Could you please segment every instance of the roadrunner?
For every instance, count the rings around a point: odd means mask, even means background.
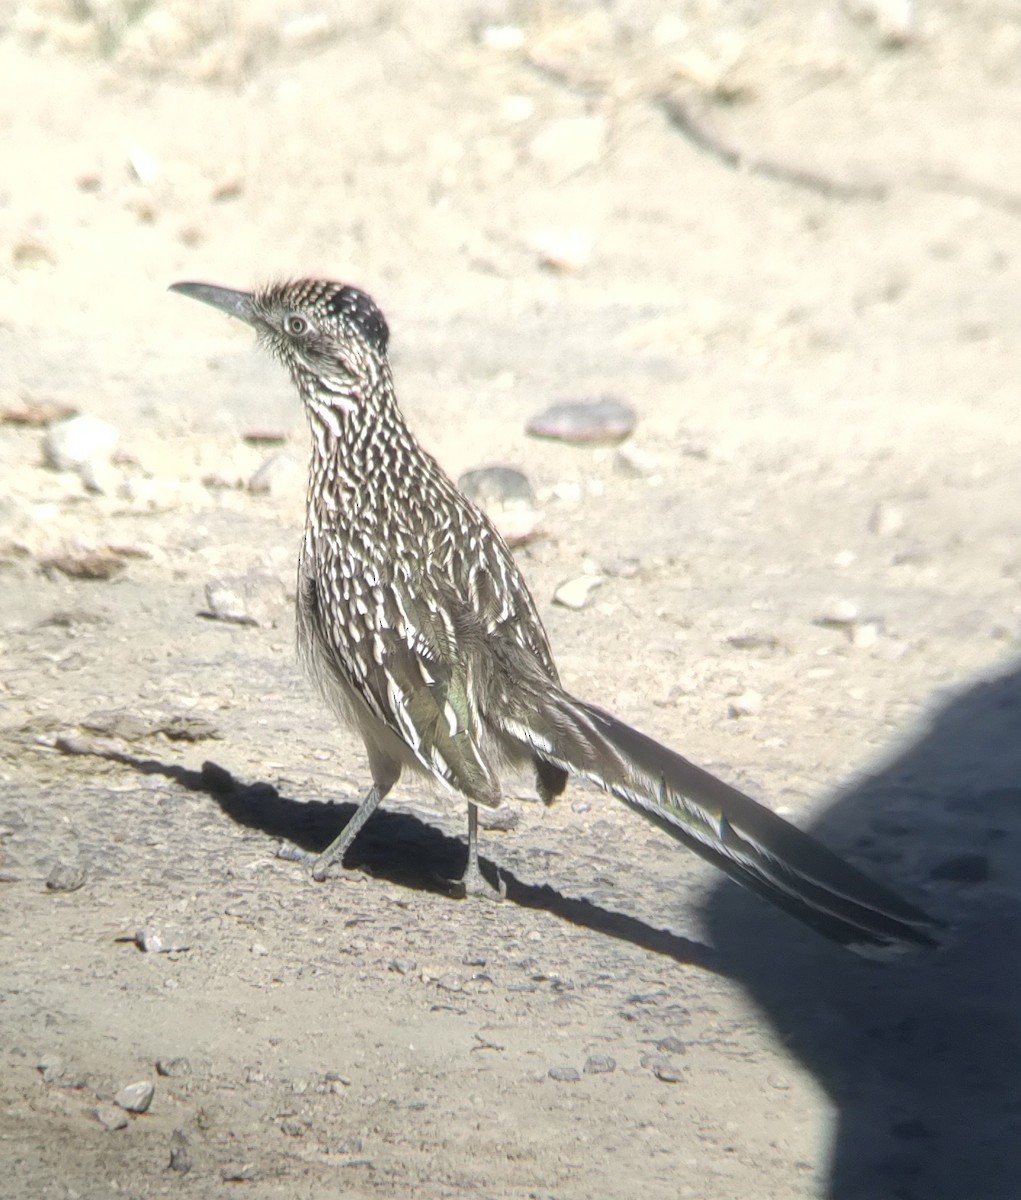
[[[312,433],[306,528],[298,566],[297,635],[301,659],[329,705],[360,732],[367,751],[373,783],[342,833],[313,863],[313,878],[325,880],[407,766],[468,799],[468,860],[462,884],[465,893],[498,894],[478,869],[478,805],[498,806],[504,770],[534,769],[538,794],[548,805],[563,791],[570,772],[586,777],[727,874],[830,938],[867,955],[935,945],[936,921],[768,809],[605,711],[564,691],[533,599],[505,543],[487,517],[456,486],[415,439],[398,408],[388,354],[389,327],[373,299],[353,286],[304,279],[246,292],[188,281],[171,288],[248,323],[288,370],[304,405]]]

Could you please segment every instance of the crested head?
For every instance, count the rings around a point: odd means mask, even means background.
[[[386,362],[389,332],[384,316],[370,296],[355,287],[329,281],[306,279],[269,285],[256,291],[252,297],[252,320],[261,341],[287,366],[304,400],[352,411],[375,389]]]
[[[249,293],[198,283],[176,283],[172,289],[206,302],[251,324],[264,345],[287,366],[304,402],[336,429],[336,418],[328,415],[332,410],[353,414],[373,397],[387,370],[388,326],[382,313],[369,294],[349,285],[323,280],[305,279],[272,284]]]

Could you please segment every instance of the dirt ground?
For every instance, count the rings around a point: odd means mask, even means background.
[[[13,1198],[389,1197],[1014,1200],[1021,1194],[1021,596],[1021,422],[1021,12],[1006,0],[795,0],[794,4],[460,2],[83,4],[0,2],[0,410],[0,1193]],[[291,603],[304,500],[305,422],[281,369],[255,352],[249,330],[164,290],[182,277],[239,286],[304,273],[356,282],[375,295],[391,321],[398,388],[411,423],[452,474],[498,462],[523,468],[538,493],[544,535],[519,551],[569,684],[784,812],[951,924],[945,949],[887,968],[857,960],[748,896],[598,792],[577,784],[548,812],[522,782],[509,787],[510,828],[485,834],[484,855],[509,886],[502,905],[452,900],[440,881],[464,862],[464,809],[406,779],[354,845],[352,877],[318,886],[277,845],[325,846],[367,783],[362,747],[326,713],[295,665]],[[623,398],[639,415],[627,452],[531,439],[525,423],[551,401]],[[113,458],[77,472],[45,465],[45,417],[65,408],[105,420],[119,436]],[[206,584],[242,578],[255,624],[208,619]],[[557,585],[588,571],[606,577],[587,609],[554,606]],[[126,1112],[113,1099],[133,1083],[155,1085],[147,1112]],[[247,487],[260,465],[279,454],[268,493]]]

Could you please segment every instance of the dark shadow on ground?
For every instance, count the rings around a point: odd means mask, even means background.
[[[145,774],[160,774],[191,791],[210,795],[232,821],[315,854],[330,844],[354,813],[356,804],[296,800],[283,796],[269,782],[242,783],[217,764],[206,762],[200,772],[163,761],[110,752],[104,756]],[[345,856],[345,866],[414,890],[450,894],[449,879],[459,878],[465,866],[466,844],[409,813],[382,807],[374,813]],[[507,901],[529,909],[542,910],[572,924],[604,934],[701,969],[721,974],[719,958],[712,948],[585,900],[568,897],[547,885],[537,886],[523,882],[505,868],[500,869]],[[483,862],[485,873],[495,882],[495,868]],[[315,885],[309,876],[309,887],[330,887],[329,882]],[[294,869],[311,871],[297,863]]]
[[[774,1024],[779,1038],[818,1078],[837,1110],[828,1195],[834,1200],[1016,1200],[1021,1194],[1021,670],[1014,670],[954,695],[898,754],[842,795],[812,828],[813,833],[906,892],[954,927],[944,949],[889,965],[872,965],[828,946],[726,882],[714,890],[707,907],[707,923],[728,975],[742,982]]]

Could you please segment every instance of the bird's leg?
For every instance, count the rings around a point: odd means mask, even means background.
[[[387,790],[374,783],[361,801],[355,812],[333,842],[318,856],[287,845],[281,846],[277,856],[291,861],[310,862],[312,866],[312,878],[318,882],[326,881],[331,872],[331,867],[341,863],[346,851],[381,801]]]
[[[468,807],[468,858],[466,868],[462,878],[454,883],[455,890],[464,897],[473,896],[498,901],[506,897],[506,884],[497,874],[498,884],[495,888],[482,874],[478,858],[478,806],[469,800]]]

